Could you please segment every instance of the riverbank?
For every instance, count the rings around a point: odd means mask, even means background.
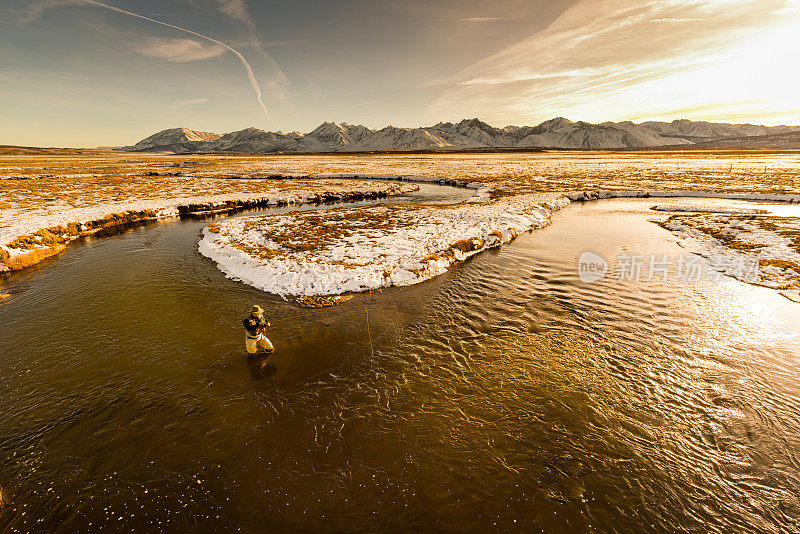
[[[387,184],[432,183],[453,185],[475,191],[467,206],[450,209],[386,208],[386,212],[351,210],[346,219],[330,223],[323,247],[270,237],[281,220],[267,217],[250,223],[246,230],[237,223],[223,223],[206,231],[200,251],[218,261],[223,272],[259,287],[289,295],[316,295],[406,284],[428,279],[468,256],[508,240],[495,240],[491,233],[506,231],[496,216],[529,218],[516,228],[517,233],[545,225],[554,198],[560,204],[624,197],[688,197],[800,202],[800,156],[796,153],[730,153],[706,151],[680,154],[584,152],[531,154],[274,156],[186,156],[164,155],[19,156],[0,159],[0,270],[23,267],[62,250],[64,244],[81,235],[126,222],[180,215],[230,213],[249,207],[383,197],[400,192]],[[319,221],[308,223],[301,217],[299,235],[312,240],[324,227]],[[344,261],[328,253],[338,247],[353,248],[344,265],[333,268],[330,262]],[[351,246],[349,233],[363,231],[357,246]],[[441,223],[422,228],[431,217]],[[86,214],[101,205],[103,213]],[[265,283],[278,277],[291,281]],[[302,190],[314,183],[315,193]],[[530,201],[544,197],[544,203]]]
[[[461,205],[429,207],[387,206],[348,208],[317,213],[270,214],[215,222],[206,229],[199,245],[199,253],[213,260],[227,276],[268,292],[288,297],[334,295],[415,284],[446,272],[451,266],[485,250],[507,243],[521,233],[549,225],[551,213],[572,203],[617,198],[672,198],[677,197],[714,198],[795,203],[800,201],[800,196],[757,193],[752,194],[677,190],[673,191],[632,190],[628,191],[597,190],[576,192],[503,196],[489,200],[478,196]],[[759,260],[765,272],[754,281],[781,290],[786,297],[793,298],[795,285],[800,288],[800,270],[794,271],[783,250],[765,247]],[[718,266],[722,272],[746,282],[753,282],[731,267]]]
[[[681,244],[688,250],[709,259],[713,267],[722,273],[745,282],[775,289],[790,300],[800,303],[800,219],[796,217],[780,217],[759,213],[740,214],[732,213],[682,213],[672,215],[660,224],[679,238]]]
[[[69,242],[105,228],[138,222],[172,217],[234,212],[253,208],[285,205],[359,201],[385,198],[415,190],[417,186],[409,183],[376,181],[366,184],[362,181],[331,179],[267,181],[247,179],[134,177],[84,177],[71,180],[50,177],[25,180],[22,185],[16,180],[0,180],[0,272],[18,270],[37,263],[62,251]]]

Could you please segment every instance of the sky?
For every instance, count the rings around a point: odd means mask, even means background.
[[[800,0],[262,0],[0,0],[0,144],[85,147],[129,145],[161,129],[180,127],[223,133],[253,126],[272,131],[310,131],[326,120],[379,128],[389,125],[412,127],[476,117],[496,126],[534,125],[557,116],[592,122],[687,119],[800,126]]]

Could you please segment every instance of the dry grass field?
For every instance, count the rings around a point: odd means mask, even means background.
[[[123,155],[105,156],[39,155],[0,157],[0,270],[17,270],[36,263],[63,250],[64,245],[78,236],[111,226],[175,215],[179,212],[208,210],[233,211],[242,207],[385,197],[417,188],[408,183],[314,178],[274,179],[242,178],[240,173],[209,173],[186,175],[174,170],[179,163],[168,163],[170,170],[164,171],[161,162],[154,168],[150,158],[134,158],[133,163]]]
[[[800,151],[750,152],[718,151],[586,151],[555,151],[531,153],[399,154],[275,155],[168,155],[136,154],[0,156],[0,178],[132,176],[213,177],[263,177],[341,173],[350,174],[428,176],[475,181],[494,182],[500,194],[593,189],[683,189],[750,193],[754,192],[800,194]]]

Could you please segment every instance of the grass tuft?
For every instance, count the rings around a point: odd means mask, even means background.
[[[775,267],[779,268],[783,270],[792,270],[799,274],[800,274],[800,264],[796,263],[796,262],[779,259],[768,258],[764,258],[759,261],[760,267]]]
[[[65,248],[65,246],[61,244],[57,244],[50,247],[34,249],[27,253],[18,255],[4,260],[3,263],[12,270],[20,270],[38,263],[47,258],[62,252]]]
[[[459,240],[451,246],[451,248],[459,250],[465,253],[481,249],[484,245],[484,240],[476,237],[471,238]]]

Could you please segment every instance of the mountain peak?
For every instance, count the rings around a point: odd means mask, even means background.
[[[456,130],[462,133],[467,132],[477,130],[489,136],[495,136],[498,132],[498,130],[486,123],[476,118],[471,119],[465,119],[461,121],[455,126]]]
[[[538,127],[548,129],[556,129],[575,124],[574,122],[566,118],[562,117],[556,117],[540,124]]]
[[[163,130],[144,139],[134,146],[138,149],[148,149],[152,147],[177,144],[186,143],[192,143],[211,142],[219,139],[221,135],[214,133],[197,131],[182,127],[176,128]]]
[[[460,125],[471,125],[475,126],[482,125],[489,125],[477,118],[467,119],[466,118],[457,123]]]
[[[309,135],[322,134],[328,134],[336,132],[341,132],[347,130],[344,126],[335,122],[325,121],[316,128],[309,133]]]

